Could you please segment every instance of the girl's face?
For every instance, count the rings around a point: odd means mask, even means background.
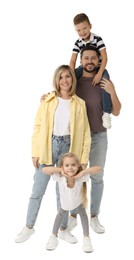
[[[91,38],[90,37],[91,24],[90,24],[86,21],[84,22],[82,22],[76,25],[75,24],[75,29],[79,36],[81,38],[86,41],[87,41]]]
[[[69,71],[67,69],[63,71],[60,76],[59,83],[60,91],[62,92],[66,92],[67,94],[70,90],[72,86],[72,76],[71,76]]]
[[[70,177],[75,176],[77,173],[79,169],[79,165],[73,157],[69,158],[71,157],[66,157],[64,160],[63,165],[63,169],[65,173],[66,174]]]

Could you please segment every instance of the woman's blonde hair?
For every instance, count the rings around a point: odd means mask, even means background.
[[[60,165],[58,166],[63,167],[64,161],[64,159],[68,157],[70,158],[74,158],[74,159],[78,165],[79,166],[77,174],[81,171],[82,171],[82,167],[79,159],[78,156],[77,157],[74,153],[68,152],[70,153],[66,153],[63,155],[62,156],[60,160]],[[83,207],[85,207],[86,209],[88,201],[87,198],[87,186],[86,182],[83,182],[83,187],[82,191],[83,201],[82,200]]]
[[[72,78],[72,85],[70,89],[69,95],[72,96],[75,94],[76,88],[76,79],[75,74],[69,65],[60,65],[55,71],[53,78],[53,85],[55,92],[56,90],[57,95],[61,94],[60,93],[60,90],[59,83],[61,75],[65,70],[68,70],[69,73]]]

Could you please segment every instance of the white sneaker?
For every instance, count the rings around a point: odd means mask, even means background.
[[[46,245],[46,249],[48,250],[52,250],[56,249],[56,248],[58,244],[58,240],[56,236],[55,235],[51,235],[53,236],[50,236],[48,241]]]
[[[32,234],[34,234],[35,231],[34,228],[32,228],[24,227],[21,232],[21,233],[18,234],[15,240],[16,243],[20,243],[25,241],[25,240],[29,239]]]
[[[83,246],[82,247],[84,252],[89,253],[93,251],[93,248],[91,243],[91,239],[88,237],[84,237],[83,242]]]
[[[110,129],[112,127],[111,122],[111,118],[109,113],[104,112],[103,117],[102,115],[103,127],[104,127],[108,129]]]
[[[64,240],[69,243],[77,243],[78,242],[75,236],[74,236],[66,229],[64,230],[59,230],[58,235],[59,238]]]
[[[69,216],[68,224],[67,229],[69,231],[73,229],[77,224],[77,219],[75,217]]]
[[[90,225],[94,231],[94,232],[99,233],[100,233],[100,234],[105,232],[105,228],[101,225],[98,219],[98,216],[96,216],[90,219]]]

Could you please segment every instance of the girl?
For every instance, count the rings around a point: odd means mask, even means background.
[[[57,237],[61,232],[60,228],[62,220],[67,211],[75,209],[80,216],[83,230],[84,239],[83,240],[83,252],[92,252],[93,250],[91,242],[89,235],[89,228],[88,217],[86,212],[87,200],[87,196],[86,194],[87,190],[86,183],[89,179],[90,174],[98,173],[102,171],[102,167],[96,166],[81,170],[83,169],[78,158],[75,154],[71,153],[65,153],[61,158],[60,167],[44,167],[42,170],[43,173],[48,174],[53,174],[53,179],[58,182],[59,186],[60,199],[61,203],[61,208],[59,209],[55,219],[52,234],[49,239],[46,246],[46,250],[54,250],[58,244],[58,240]],[[73,243],[77,243],[76,237]],[[61,231],[64,233],[64,230]],[[61,234],[60,237],[62,239]]]

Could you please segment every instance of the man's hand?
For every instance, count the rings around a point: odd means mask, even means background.
[[[105,90],[105,91],[111,95],[115,92],[115,88],[113,83],[111,83],[113,82],[104,78],[100,81],[100,87]]]
[[[46,99],[46,97],[51,93],[46,93],[48,94],[43,94],[41,97],[40,101],[42,101]]]

